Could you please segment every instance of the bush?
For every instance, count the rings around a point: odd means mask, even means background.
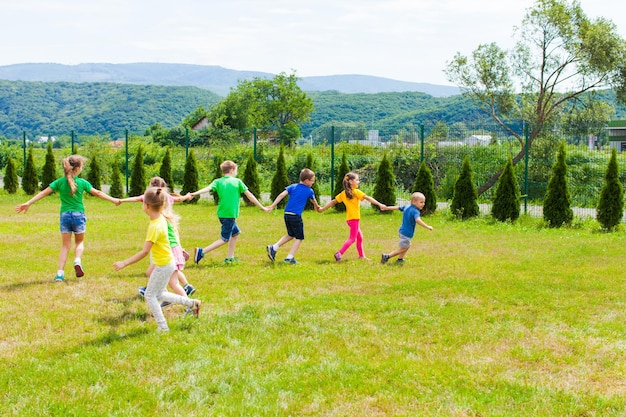
[[[244,184],[248,187],[248,189],[257,199],[257,200],[261,201],[260,183],[259,178],[257,164],[254,158],[254,154],[251,152],[247,160],[246,165],[244,172],[243,179]],[[249,200],[244,194],[243,198],[247,206],[252,206],[255,204]]]
[[[56,164],[54,156],[52,149],[52,141],[48,140],[47,149],[45,161],[42,171],[42,179],[40,187],[41,191],[42,190],[48,187],[51,183],[57,179],[56,167],[55,164]]]
[[[16,194],[18,187],[18,179],[17,172],[13,158],[8,158],[5,168],[4,184],[4,188],[7,193],[12,194]]]
[[[284,146],[281,145],[279,154],[277,159],[276,166],[276,171],[273,177],[271,187],[270,200],[273,201],[290,183],[289,179],[287,175],[287,170],[285,165],[284,150]],[[285,207],[288,198],[283,198],[276,207],[281,208]]]
[[[171,152],[169,147],[167,147],[160,168],[159,172],[159,176],[163,179],[172,193],[174,192],[174,188],[175,186],[172,175],[171,156]]]
[[[38,189],[39,181],[38,183],[37,173],[34,162],[33,151],[32,145],[29,150],[24,171],[22,178],[22,188],[27,195],[32,195],[36,193]]]
[[[124,194],[122,184],[119,165],[116,161],[112,165],[112,172],[111,185],[109,194],[113,197],[118,198],[122,198]]]
[[[197,163],[193,149],[191,149],[186,160],[185,167],[184,180],[183,187],[181,193],[182,195],[186,195],[188,193],[196,191],[199,189],[199,184]],[[199,196],[197,196],[192,199],[185,202],[189,203],[194,204],[199,200]]]
[[[453,214],[458,217],[464,220],[470,218],[478,216],[480,212],[477,202],[477,189],[474,183],[473,176],[469,161],[469,157],[466,156],[463,161],[462,168],[459,176],[455,183],[453,199],[450,207]]]
[[[597,219],[603,228],[610,231],[618,228],[622,220],[624,205],[624,193],[622,184],[619,178],[616,151],[613,147],[605,176],[605,182],[600,193],[600,199],[597,208]]]
[[[564,225],[570,225],[573,219],[573,213],[567,182],[567,167],[565,161],[565,143],[561,142],[557,155],[557,159],[552,168],[552,173],[548,185],[543,207],[543,217],[549,227],[560,227]]]
[[[514,221],[519,218],[520,212],[520,194],[517,180],[514,174],[512,161],[510,157],[501,175],[499,181],[496,191],[491,213],[494,218],[502,222],[507,220]]]
[[[396,201],[395,186],[395,179],[392,167],[385,152],[377,170],[376,181],[373,193],[373,198],[383,204],[391,206],[395,205]],[[376,210],[380,211],[379,206],[373,206]],[[386,215],[392,211],[385,211]]]
[[[219,155],[215,155],[213,159],[214,163],[215,172],[212,181],[214,181],[222,177],[223,175],[222,171],[220,166],[223,161],[223,158]],[[213,198],[215,205],[218,205],[219,201],[219,196],[217,192],[216,191],[212,191],[210,192]]]
[[[144,193],[146,188],[145,169],[143,162],[143,152],[141,146],[139,146],[135,158],[133,165],[130,181],[130,185],[129,196],[138,196]]]
[[[341,162],[336,176],[335,187],[333,191],[333,196],[330,197],[334,198],[335,197],[343,191],[344,191],[343,180],[346,174],[350,172],[345,154],[343,152]],[[338,203],[334,205],[334,209],[338,212],[345,212],[346,208],[344,203]]]
[[[87,175],[87,179],[95,189],[101,190],[101,183],[102,173],[96,155],[93,155],[90,161],[89,166],[89,171]]]
[[[437,200],[432,173],[425,161],[423,161],[420,166],[418,172],[416,179],[411,190],[411,193],[420,192],[425,195],[426,201],[424,206],[421,211],[421,215],[424,216],[435,213],[437,206]]]

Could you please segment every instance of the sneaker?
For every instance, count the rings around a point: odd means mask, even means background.
[[[398,259],[397,259],[395,263],[401,265],[405,263],[405,260],[400,258]]]
[[[266,248],[269,259],[273,262],[275,261],[275,257],[277,252],[273,247],[273,245],[267,245]]]
[[[196,290],[192,285],[188,284],[186,285],[185,285],[183,289],[184,289],[187,295],[188,296],[192,295]]]
[[[197,265],[199,263],[202,258],[203,260],[204,255],[203,250],[202,248],[195,248],[194,255],[194,261]]]
[[[231,257],[233,258],[225,258],[223,263],[226,265],[229,265],[239,263],[239,259],[235,257]]]
[[[334,255],[334,257],[337,262],[341,261],[342,257],[341,253],[340,252],[336,252]]]
[[[75,263],[74,266],[76,277],[83,277],[84,275],[84,271],[82,265],[79,263]]]
[[[285,258],[284,261],[285,264],[297,264],[297,260],[296,262],[295,258]]]
[[[388,262],[389,258],[390,258],[388,254],[382,254],[381,257],[381,264],[384,264]]]
[[[201,301],[199,300],[194,300],[194,304],[192,308],[191,306],[191,311],[194,316],[194,317],[198,318],[200,310],[201,305]]]
[[[160,308],[165,308],[171,306],[171,302],[163,301],[160,306],[162,307]]]
[[[54,279],[55,282],[63,282],[64,280],[64,276],[62,275],[56,275]]]
[[[138,293],[139,293],[141,297],[145,297],[145,292],[147,288],[148,287],[139,287],[138,289]]]
[[[360,260],[364,260],[368,261],[371,260],[371,259],[365,256],[363,256],[359,257]]]

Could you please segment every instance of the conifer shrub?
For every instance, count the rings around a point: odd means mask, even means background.
[[[410,193],[421,192],[425,197],[426,201],[424,206],[420,213],[422,216],[426,216],[435,213],[437,206],[437,200],[432,173],[425,161],[422,161],[419,168],[418,173]]]
[[[287,173],[284,154],[284,147],[285,146],[281,145],[279,153],[276,164],[276,171],[272,179],[270,196],[270,200],[273,201],[290,183]],[[276,207],[280,208],[284,208],[288,199],[289,198],[283,198]]]
[[[613,147],[612,152],[605,175],[605,181],[600,193],[596,217],[602,228],[609,231],[617,230],[623,218],[624,202],[624,193],[622,184],[619,178],[619,171],[617,161],[616,149]]]
[[[122,198],[124,195],[120,170],[119,165],[117,161],[112,164],[111,185],[109,194],[113,197],[118,198]]]
[[[130,183],[129,196],[137,196],[141,195],[145,192],[146,186],[146,179],[143,154],[142,146],[139,146],[134,160],[132,171],[130,179]]]
[[[40,189],[42,190],[48,187],[51,183],[57,179],[56,164],[52,148],[52,141],[48,140],[47,149],[45,161],[42,171],[42,180],[40,185]]]
[[[373,198],[383,204],[392,206],[396,204],[395,183],[395,178],[391,164],[385,152],[377,170],[376,181],[373,193]],[[379,207],[375,205],[371,206],[379,212],[381,211]],[[392,211],[385,211],[381,213],[389,214]]]
[[[305,168],[312,170],[315,174],[315,161],[314,157],[312,153],[307,154],[306,164]],[[320,193],[319,186],[316,180],[311,187],[314,193],[316,201],[321,205],[320,197]],[[312,202],[308,200],[305,206],[305,210],[314,210],[314,206]]]
[[[12,194],[16,193],[19,185],[18,183],[18,179],[16,167],[13,158],[9,157],[6,164],[5,168],[4,185],[4,189],[7,193]]]
[[[514,173],[512,161],[510,156],[499,179],[499,182],[495,194],[494,200],[491,211],[492,216],[497,220],[503,222],[509,220],[513,222],[520,217],[520,195],[518,183]]]
[[[95,189],[101,190],[101,182],[102,172],[99,166],[98,160],[96,155],[94,154],[91,159],[89,163],[89,170],[87,174],[87,182],[88,180]]]
[[[186,160],[183,181],[183,185],[181,193],[182,195],[186,195],[188,193],[196,191],[199,189],[199,177],[197,163],[193,149],[191,149]],[[199,199],[199,196],[196,196],[192,199],[185,202],[192,204],[196,204]]]
[[[340,165],[337,172],[335,183],[335,189],[334,187],[332,198],[336,197],[339,194],[344,190],[343,184],[343,180],[346,174],[350,172],[347,161],[345,153],[343,153]],[[346,208],[344,203],[338,203],[334,205],[334,209],[338,212],[345,212]]]
[[[469,157],[466,156],[463,162],[460,174],[454,185],[454,192],[452,201],[450,207],[452,213],[463,220],[478,216],[480,212],[477,202],[477,189],[473,179],[473,175],[469,160]]]
[[[223,158],[219,155],[215,155],[213,159],[215,171],[214,172],[214,176],[212,180],[213,181],[222,177],[223,175],[222,171],[220,166],[223,161]],[[209,192],[211,193],[215,205],[218,205],[219,201],[219,197],[218,192],[214,191]]]
[[[22,188],[27,195],[32,195],[36,193],[38,189],[39,183],[37,175],[37,171],[35,166],[33,154],[33,149],[31,145],[28,153],[24,170],[22,178]]]
[[[258,165],[254,157],[253,151],[252,151],[247,159],[242,181],[247,185],[249,191],[257,198],[261,202],[260,182],[258,171]],[[252,206],[255,204],[249,200],[244,194],[243,199],[248,206]]]
[[[171,152],[169,147],[167,147],[159,170],[159,175],[166,183],[171,192],[174,192],[174,187],[175,187],[172,174],[171,156]]]
[[[573,219],[573,211],[571,207],[571,201],[568,188],[567,177],[567,168],[565,160],[565,143],[561,142],[558,149],[557,158],[553,166],[547,189],[543,207],[543,217],[549,227],[560,227],[564,225],[570,225]]]

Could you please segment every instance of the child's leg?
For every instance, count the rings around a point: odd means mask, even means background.
[[[179,275],[180,271],[176,270],[175,270],[170,277],[169,282],[169,286],[172,290],[175,293],[181,296],[187,297],[186,293],[182,287],[179,282]]]
[[[283,245],[293,239],[294,238],[288,235],[285,235],[281,237],[277,243],[273,246],[276,250]]]
[[[178,270],[178,280],[181,286],[183,287],[189,284],[187,279],[186,278],[186,277],[182,270]]]
[[[149,277],[150,277],[151,274],[154,269],[155,265],[152,263],[150,263],[150,264],[146,271],[146,276]]]
[[[400,247],[399,248],[389,253],[389,258],[392,258],[398,255],[399,259],[403,259],[405,253],[408,251],[409,247],[404,248]]]
[[[58,270],[64,270],[68,255],[70,250],[71,244],[71,239],[72,233],[61,233],[62,241],[62,246],[59,254],[58,263]]]
[[[347,223],[350,229],[349,237],[344,243],[338,252],[343,255],[352,244],[356,241],[359,231],[359,220],[348,220]]]
[[[294,242],[291,247],[288,257],[288,258],[292,257],[291,258],[295,257],[295,254],[299,248],[303,240],[295,239]]]
[[[228,242],[228,247],[227,258],[233,258],[234,256],[235,249],[238,235],[233,235]]]
[[[203,252],[206,253],[211,251],[228,243],[228,242],[221,239],[219,239],[214,242],[210,244],[210,245],[204,248],[203,247]]]
[[[175,269],[173,263],[166,266],[159,266],[155,267],[149,279],[145,294],[145,299],[156,321],[159,330],[166,331],[169,329],[161,308],[160,302],[167,293],[165,291],[167,284]]]
[[[359,226],[356,239],[356,246],[359,257],[363,258],[365,257],[363,247],[363,235],[361,230]]]
[[[82,258],[82,256],[84,249],[84,239],[85,233],[75,233],[74,235],[75,249],[75,258],[79,258],[78,259]]]

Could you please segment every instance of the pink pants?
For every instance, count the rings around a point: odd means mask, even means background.
[[[356,241],[356,246],[359,257],[364,257],[363,244],[363,236],[362,232],[360,228],[360,219],[354,219],[346,221],[350,229],[350,234],[348,239],[344,243],[338,252],[343,255],[352,244]]]

